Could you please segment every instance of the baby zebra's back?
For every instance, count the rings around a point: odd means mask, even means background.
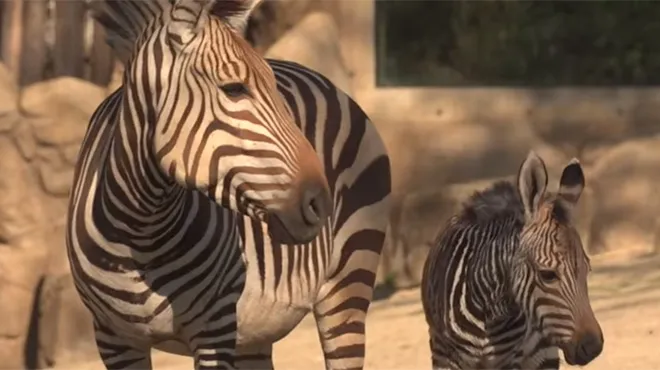
[[[602,352],[603,334],[588,301],[587,276],[590,269],[589,262],[572,221],[573,211],[585,184],[584,176],[579,162],[574,159],[564,168],[557,193],[546,192],[547,172],[543,161],[532,151],[519,169],[517,185],[499,181],[485,190],[474,194],[448,223],[439,235],[427,258],[422,279],[422,300],[429,330],[433,369],[557,369],[559,365],[559,348],[563,351],[568,364],[586,365]]]

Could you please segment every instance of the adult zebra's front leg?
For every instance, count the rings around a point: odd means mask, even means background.
[[[244,274],[238,273],[228,289],[223,289],[219,300],[213,302],[214,306],[202,329],[189,338],[194,356],[195,370],[207,370],[236,369],[237,325],[237,303],[244,286]],[[243,271],[237,266],[234,272]]]
[[[366,315],[370,300],[363,296],[349,294],[345,290],[351,289],[350,275],[348,280],[337,282],[331,292],[314,306],[314,313],[325,361],[326,369],[331,370],[363,369],[366,345],[365,329]]]
[[[237,349],[237,354],[236,365],[238,369],[253,370],[273,370],[274,366],[272,356],[272,351],[273,345],[269,343],[266,343],[261,345],[243,346],[239,346]]]
[[[226,312],[222,317],[218,316],[212,318],[215,325],[210,326],[205,330],[198,333],[191,339],[194,357],[194,366],[195,370],[207,370],[236,369],[235,365],[236,353],[236,335],[237,327],[235,311],[234,313]],[[217,314],[224,314],[221,311]]]
[[[361,231],[353,235],[342,248],[341,257],[335,273],[321,288],[318,301],[314,306],[314,313],[325,360],[326,369],[330,370],[363,369],[366,349],[365,325],[367,312],[373,296],[373,291],[383,238],[382,233],[370,231]]]
[[[194,366],[195,370],[208,370],[235,369],[237,328],[236,303],[237,298],[233,302],[229,302],[223,305],[222,309],[215,311],[209,318],[203,330],[196,333],[189,339],[194,357]]]
[[[110,328],[99,323],[98,320],[94,320],[95,340],[102,360],[105,366],[109,370],[126,370],[130,369],[151,370],[152,368],[150,352],[150,348],[139,346],[123,337],[118,335]]]

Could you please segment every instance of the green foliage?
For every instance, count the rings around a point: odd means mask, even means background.
[[[550,86],[563,85],[655,85],[660,83],[660,3],[652,1],[520,1],[501,0],[483,1],[432,1],[392,0],[377,2],[377,22],[379,83],[402,85],[522,85]]]

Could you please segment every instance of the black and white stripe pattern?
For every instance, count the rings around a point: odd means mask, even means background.
[[[149,348],[194,356],[197,369],[272,367],[271,344],[291,331],[308,311],[315,312],[328,369],[362,368],[364,353],[364,320],[369,305],[389,211],[390,176],[388,155],[376,131],[357,104],[321,76],[297,64],[262,60],[239,35],[247,17],[259,0],[181,0],[172,5],[166,0],[99,0],[97,18],[106,29],[108,40],[126,66],[124,85],[102,103],[92,118],[79,155],[70,202],[67,235],[69,259],[76,287],[94,317],[99,351],[108,369],[151,369]]]
[[[245,217],[241,226],[245,234],[248,271],[246,289],[239,302],[239,341],[240,367],[247,369],[272,369],[272,343],[288,334],[310,309],[314,313],[321,339],[327,369],[362,369],[365,353],[365,319],[370,302],[390,211],[390,167],[385,148],[375,128],[355,102],[320,75],[295,63],[270,60],[282,94],[292,108],[297,122],[320,156],[330,185],[334,208],[330,223],[313,243],[298,245],[281,245],[270,241],[263,224]]]
[[[559,369],[559,349],[563,351],[566,361],[570,364],[586,365],[601,353],[604,341],[601,329],[592,311],[588,296],[587,279],[590,266],[579,236],[572,223],[573,210],[585,185],[584,177],[579,161],[573,160],[565,167],[556,193],[547,191],[547,172],[543,160],[531,151],[519,170],[517,187],[507,182],[499,182],[485,190],[474,194],[458,214],[451,218],[428,255],[423,274],[421,295],[429,331],[433,369]]]

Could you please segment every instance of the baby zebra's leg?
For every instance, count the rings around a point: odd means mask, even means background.
[[[451,360],[448,355],[445,351],[446,348],[440,343],[432,337],[429,341],[431,353],[432,370],[460,370],[460,367]]]

